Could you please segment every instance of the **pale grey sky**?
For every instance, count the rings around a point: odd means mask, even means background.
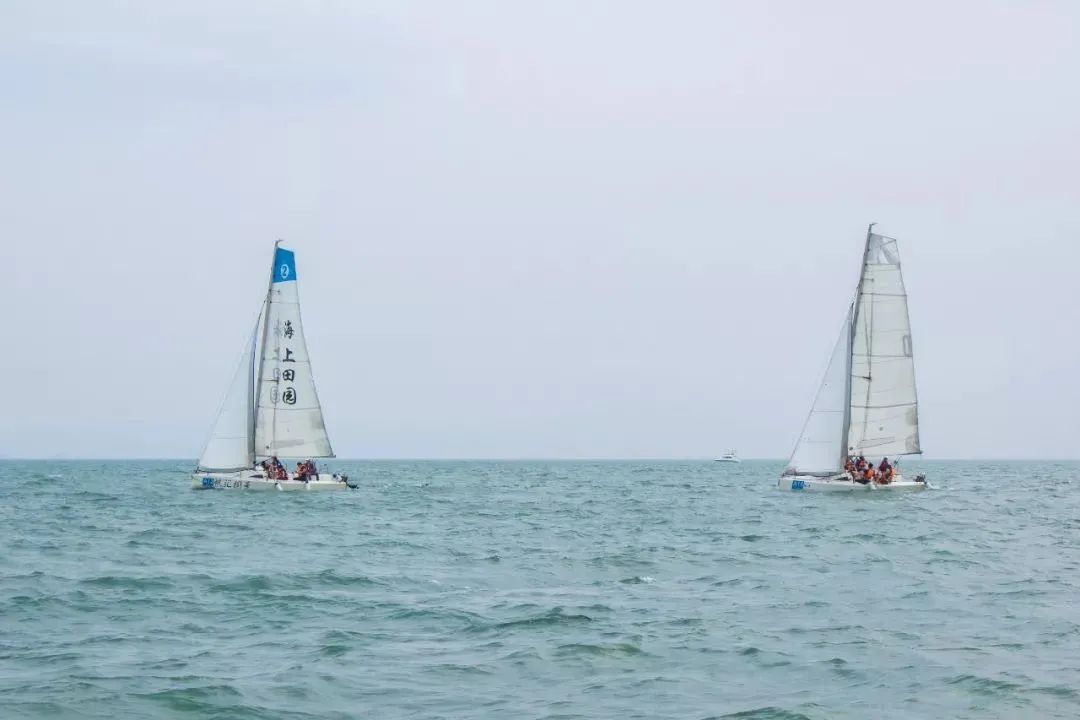
[[[343,2],[191,1],[167,3],[10,0],[0,5],[0,231],[8,272],[0,454],[12,456],[189,456],[199,453],[265,285],[272,241],[281,236],[295,250],[308,342],[332,440],[343,457],[705,457],[734,447],[747,456],[786,457],[803,422],[854,286],[866,222],[899,239],[911,304],[924,449],[929,457],[1080,457],[1080,129],[1080,5],[1072,2]]]

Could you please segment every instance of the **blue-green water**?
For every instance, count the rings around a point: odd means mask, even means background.
[[[864,493],[852,496],[781,493],[773,485],[780,463],[642,462],[337,462],[362,484],[350,493],[299,494],[190,491],[187,462],[4,462],[0,475],[0,718],[47,718],[1076,718],[1080,708],[1080,463],[922,463],[940,490],[914,494]]]

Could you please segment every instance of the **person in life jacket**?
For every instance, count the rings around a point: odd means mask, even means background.
[[[854,476],[856,468],[854,461],[852,457],[848,456],[846,459],[844,469],[847,474]]]
[[[870,466],[866,459],[863,455],[859,455],[856,462],[856,469],[861,472],[863,472]]]
[[[854,482],[865,485],[870,482],[866,475],[866,471],[853,470],[851,473],[851,477]]]
[[[878,469],[884,483],[887,483],[891,481],[895,474],[895,470],[888,460],[889,459],[884,457]]]
[[[877,479],[877,474],[875,469],[872,464],[868,464],[864,472],[864,478],[869,482],[875,482]]]

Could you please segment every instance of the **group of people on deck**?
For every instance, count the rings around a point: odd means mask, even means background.
[[[283,464],[273,455],[269,460],[264,460],[260,465],[269,480],[289,480],[289,475]],[[308,459],[308,460],[297,463],[294,479],[304,481],[310,478],[319,476],[314,460]]]
[[[891,483],[897,474],[896,470],[889,462],[888,458],[884,458],[877,468],[862,455],[848,457],[845,463],[845,470],[854,481],[865,485],[873,482],[880,485]]]

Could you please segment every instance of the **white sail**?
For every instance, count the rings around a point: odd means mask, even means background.
[[[300,316],[295,259],[293,251],[277,247],[271,272],[271,281],[264,313],[264,323],[256,395],[254,444],[257,456],[277,456],[283,458],[312,458],[333,456],[314,382]]]
[[[885,456],[920,453],[916,392],[911,334],[906,295],[896,243],[894,239],[870,233],[855,314],[851,364],[850,413],[847,443],[850,453]]]
[[[198,470],[210,472],[217,471],[225,472],[252,468],[254,457],[253,432],[253,367],[255,348],[256,331],[253,330],[250,340],[245,344],[245,348],[199,463]]]
[[[851,316],[849,312],[845,320],[814,402],[788,464],[785,474],[814,475],[831,475],[841,470],[844,444],[844,421],[846,413],[846,379],[851,333]]]

